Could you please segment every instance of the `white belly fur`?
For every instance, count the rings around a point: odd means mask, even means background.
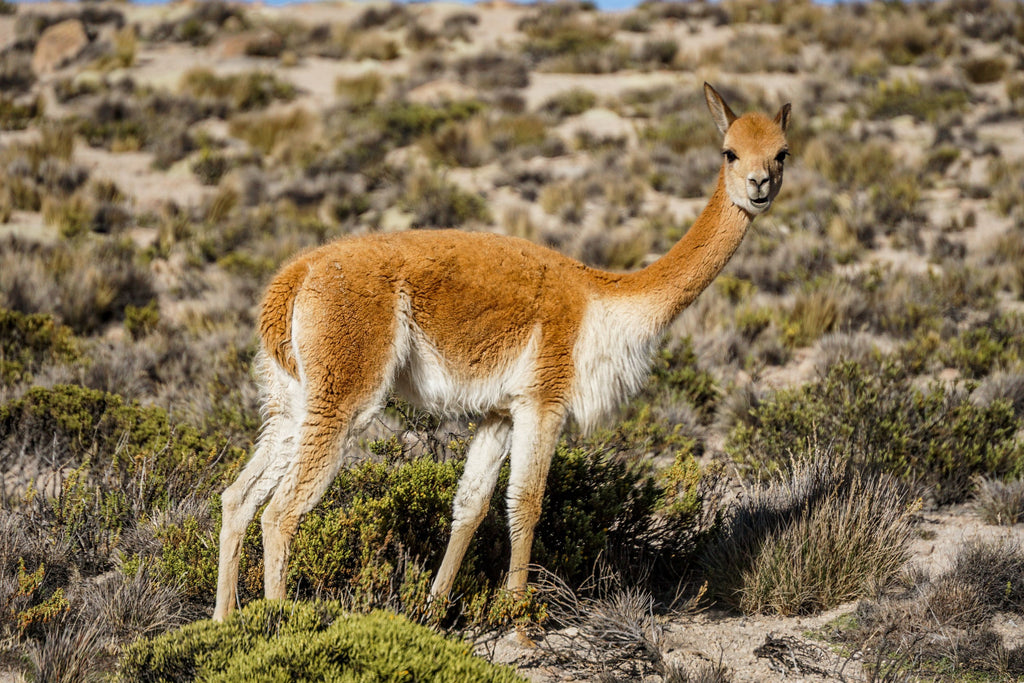
[[[433,413],[445,415],[479,414],[497,410],[504,411],[533,384],[538,342],[541,330],[536,329],[530,340],[519,354],[486,376],[466,378],[454,370],[427,336],[411,321],[409,341],[404,360],[399,366],[394,387],[398,394],[418,407]]]

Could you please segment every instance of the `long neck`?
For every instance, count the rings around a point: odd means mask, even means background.
[[[723,168],[720,172],[716,189],[705,208],[685,235],[660,259],[645,269],[622,276],[619,291],[628,295],[641,297],[649,302],[655,325],[660,332],[706,288],[725,266],[740,244],[753,218],[751,214],[737,206],[730,200],[725,189]]]

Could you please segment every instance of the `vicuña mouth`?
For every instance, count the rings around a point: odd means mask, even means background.
[[[755,206],[760,208],[766,206],[769,202],[769,197],[768,196],[759,199],[755,199],[751,198],[751,203]]]

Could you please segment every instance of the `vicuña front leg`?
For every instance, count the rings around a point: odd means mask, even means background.
[[[515,415],[510,456],[510,476],[507,496],[508,516],[511,544],[511,552],[507,588],[514,593],[521,594],[526,590],[535,527],[539,519],[548,472],[564,419],[564,410],[559,406],[543,407],[533,415],[533,410]]]
[[[291,542],[303,517],[317,504],[333,480],[344,460],[341,451],[342,440],[347,436],[348,419],[333,411],[312,412],[303,427],[301,443],[298,457],[274,494],[261,519],[264,545],[264,573],[265,593],[266,599],[279,600],[285,598],[287,569]]]
[[[499,417],[492,417],[484,421],[478,429],[467,452],[465,468],[453,503],[453,518],[451,535],[446,552],[431,589],[431,598],[446,597],[450,592],[465,553],[476,529],[485,517],[507,448],[507,440],[510,429],[509,420]]]

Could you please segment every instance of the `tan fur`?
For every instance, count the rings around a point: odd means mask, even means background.
[[[754,215],[768,208],[780,188],[788,104],[774,120],[757,113],[737,118],[709,85],[705,96],[728,150],[715,192],[695,224],[667,255],[645,270],[628,274],[605,273],[525,240],[484,233],[418,231],[345,239],[301,255],[283,267],[268,289],[260,321],[262,352],[258,370],[267,408],[266,426],[252,459],[225,494],[216,618],[223,618],[234,605],[241,534],[257,508],[270,498],[263,520],[267,598],[283,598],[289,544],[303,515],[317,503],[352,449],[351,436],[376,413],[391,389],[435,411],[482,413],[480,432],[471,445],[455,502],[452,537],[431,593],[448,594],[470,539],[484,514],[503,458],[510,453],[509,512],[512,547],[508,583],[511,590],[525,589],[531,546],[552,453],[565,420],[572,414],[584,425],[629,392],[645,374],[650,352],[670,321],[710,283],[738,247]]]

